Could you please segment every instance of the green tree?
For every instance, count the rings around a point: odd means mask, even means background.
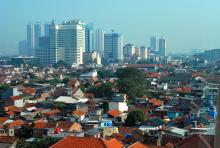
[[[135,110],[131,112],[130,112],[127,117],[125,124],[127,126],[134,126],[139,122],[143,122],[144,120],[144,112],[141,110]]]
[[[16,148],[29,148],[31,146],[24,140],[26,139],[21,138],[18,142],[16,146]]]
[[[145,78],[145,73],[142,71],[138,69],[134,68],[122,68],[117,70],[116,75],[119,79],[118,82],[118,86],[121,92],[126,93],[128,96],[130,100],[134,100],[136,97],[140,97],[144,95],[146,91],[147,86]]]
[[[33,148],[47,148],[56,143],[57,141],[58,143],[58,139],[50,137],[42,137],[44,138],[36,139],[31,146]]]

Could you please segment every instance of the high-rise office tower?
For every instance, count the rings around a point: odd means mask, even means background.
[[[130,60],[135,53],[135,49],[134,45],[133,45],[129,43],[130,44],[126,44],[123,48],[123,55],[126,62]]]
[[[18,47],[18,51],[20,56],[28,56],[28,51],[27,44],[27,40],[22,40],[21,42],[20,40]]]
[[[123,37],[122,35],[118,33],[112,32],[113,33],[108,33],[104,35],[104,57],[107,62],[119,62],[123,60]]]
[[[43,34],[44,30],[43,32],[43,25],[40,23],[31,23],[27,25],[27,46],[29,53],[28,51],[27,55],[32,56],[34,55],[35,51],[35,49],[39,47],[39,37],[43,36],[44,32]]]
[[[158,40],[156,36],[152,36],[150,39],[150,47],[154,50],[152,51],[156,51],[157,53],[158,49]]]
[[[58,25],[53,22],[51,26],[50,27],[50,63],[52,64],[56,63],[61,60],[62,60],[68,64],[74,64],[72,63],[78,64],[82,64],[83,62],[83,54],[85,51],[85,23],[79,20],[74,20],[70,21],[66,21],[61,24]]]
[[[86,45],[85,50],[87,52],[92,52],[93,49],[94,51],[94,42],[95,38],[94,40],[95,35],[94,30],[94,26],[91,22],[90,24],[86,24],[85,33],[85,41],[86,39],[85,43],[85,47]]]
[[[97,29],[95,33],[95,48],[97,51],[97,53],[98,51],[103,58],[104,55],[104,31],[99,29]]]
[[[46,23],[45,25],[44,23],[44,36],[49,36],[49,31],[50,23]]]
[[[159,54],[162,56],[166,56],[166,39],[163,35],[159,40]]]

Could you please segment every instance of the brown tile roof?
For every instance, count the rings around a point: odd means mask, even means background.
[[[12,122],[6,124],[6,126],[13,127],[19,127],[23,125],[24,125],[25,122],[22,120],[16,120]]]
[[[127,147],[129,148],[149,148],[149,147],[139,142],[136,142],[131,145]]]
[[[24,108],[27,108],[36,106],[36,103],[25,103]]]
[[[118,110],[115,109],[115,110],[108,111],[108,114],[114,117],[118,117],[117,116],[121,115],[122,112]]]
[[[110,140],[106,140],[104,139],[103,141],[108,148],[123,148],[123,144],[119,141],[116,139],[114,138]]]
[[[70,121],[62,121],[58,122],[56,127],[64,130],[64,131],[68,131],[74,123]]]
[[[2,124],[10,118],[4,117],[0,117],[0,124]]]
[[[0,143],[2,143],[13,144],[16,140],[17,142],[18,138],[9,136],[0,136]]]
[[[43,113],[45,116],[49,116],[56,115],[60,113],[61,113],[61,111],[57,109],[53,110]]]
[[[18,113],[22,111],[21,108],[19,108],[15,106],[6,106],[5,108],[5,112],[6,111],[18,112]]]
[[[213,146],[214,140],[214,136],[197,135],[196,135],[192,135],[194,136],[189,136],[183,140],[182,140],[175,145],[179,148],[184,148],[193,147],[197,148],[195,147],[204,148],[212,148]]]
[[[64,148],[62,147],[69,148],[86,148],[84,147],[89,148],[107,148],[107,147],[102,140],[98,138],[84,137],[79,137],[69,136],[67,137],[66,137],[61,140],[50,147],[51,148]]]

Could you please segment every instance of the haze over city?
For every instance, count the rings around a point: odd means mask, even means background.
[[[182,1],[172,0],[167,1],[161,0],[110,0],[72,0],[64,0],[60,1],[56,0],[40,0],[36,1],[24,0],[11,0],[9,1],[2,1],[0,7],[1,24],[0,31],[0,54],[16,54],[18,50],[18,42],[23,39],[26,39],[26,25],[30,22],[51,22],[52,18],[55,18],[56,22],[59,23],[66,20],[75,19],[79,19],[89,23],[93,23],[95,28],[100,28],[108,32],[109,32],[113,29],[120,33],[124,36],[124,44],[131,43],[140,46],[142,45],[149,46],[150,36],[155,35],[159,36],[164,35],[167,39],[167,48],[168,52],[187,52],[193,49],[203,50],[216,48],[220,47],[219,37],[220,31],[219,27],[220,23],[219,19],[220,9],[218,9],[220,2],[216,0],[209,1],[201,0],[186,0]]]

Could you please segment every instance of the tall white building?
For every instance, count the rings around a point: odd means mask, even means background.
[[[104,56],[104,31],[99,29],[97,29],[95,33],[95,51],[96,49],[98,53],[99,52],[102,57]]]
[[[50,63],[53,64],[58,62],[58,61],[62,60],[68,64],[74,64],[72,63],[78,64],[82,64],[83,62],[83,54],[85,51],[85,23],[81,21],[77,20],[71,20],[73,21],[63,22],[64,23],[58,25],[53,23],[50,27]]]
[[[159,40],[159,52],[160,56],[166,56],[166,39],[163,35]]]
[[[118,33],[112,32],[113,33],[108,33],[104,35],[104,57],[107,63],[108,62],[119,62],[123,60],[123,37],[122,35]]]

